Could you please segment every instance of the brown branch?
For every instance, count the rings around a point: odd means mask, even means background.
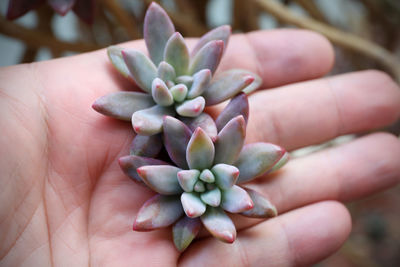
[[[324,15],[318,8],[315,4],[313,0],[295,0],[295,2],[299,4],[304,10],[308,12],[309,15],[315,19],[319,20],[319,21],[327,23],[328,22],[325,17]]]
[[[44,46],[49,48],[53,50],[58,50],[80,52],[85,52],[99,49],[102,47],[93,44],[83,43],[74,43],[64,42],[57,39],[47,34],[37,31],[26,28],[11,22],[0,16],[0,33],[4,34],[8,36],[22,40],[26,44],[32,47],[40,48]]]
[[[120,5],[117,1],[113,0],[103,0],[102,3],[104,7],[105,8],[114,16],[117,21],[123,28],[128,34],[130,38],[134,39],[138,39],[141,38],[141,34],[138,30],[136,23],[133,19]]]
[[[384,48],[374,43],[349,33],[347,33],[310,18],[293,14],[293,13],[281,4],[275,1],[267,0],[256,0],[260,7],[278,19],[286,23],[295,25],[299,27],[312,30],[321,33],[334,43],[345,48],[361,53],[376,60],[388,69],[394,76],[396,80],[400,82],[400,63],[394,55]]]

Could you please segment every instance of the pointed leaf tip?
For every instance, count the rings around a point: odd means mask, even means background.
[[[200,174],[201,173],[197,170],[180,170],[177,175],[179,183],[182,189],[187,192],[192,192]]]
[[[152,95],[154,100],[158,105],[163,106],[169,106],[173,104],[174,100],[172,95],[164,81],[159,78],[155,78],[152,83]]]
[[[182,206],[185,212],[188,217],[193,218],[201,216],[206,210],[206,205],[202,202],[197,193],[193,193],[184,192],[181,196],[181,200]]]
[[[228,122],[225,127],[221,130],[216,139],[215,144],[215,158],[214,163],[220,163],[233,164],[237,159],[242,149],[244,143],[246,131],[246,123],[242,115],[239,115]]]
[[[163,116],[167,115],[172,116],[175,114],[173,108],[155,105],[150,108],[137,111],[133,114],[131,120],[133,128],[135,132],[141,135],[148,135],[148,136],[156,134],[162,132]]]
[[[171,20],[163,8],[159,5],[152,1],[146,13],[144,21],[144,36],[145,42],[151,58],[153,62],[157,65],[162,61],[163,57],[164,49],[167,42],[171,35],[175,32],[175,28]]]
[[[146,185],[147,185],[152,189],[157,192],[164,195],[171,195],[180,193],[182,190],[180,186],[178,181],[177,174],[181,169],[173,166],[167,165],[153,165],[149,166],[142,166],[136,170]]]
[[[197,54],[193,58],[190,64],[189,71],[190,74],[193,74],[203,69],[209,69],[213,73],[215,72],[220,62],[223,52],[224,42],[220,40],[214,40],[216,41],[211,41],[201,48]]]
[[[166,227],[172,224],[176,221],[182,216],[183,212],[182,206],[178,197],[174,196],[155,195],[155,196],[146,201],[139,211],[133,225],[133,231],[147,231],[164,227]]]
[[[175,246],[179,252],[183,252],[190,244],[200,231],[202,225],[200,219],[198,218],[194,218],[194,219],[184,216],[179,221],[175,223],[172,230],[173,234],[173,238]]]
[[[240,172],[238,183],[242,183],[250,181],[255,178],[270,171],[273,167],[284,155],[286,151],[281,147],[273,144],[267,143],[253,143],[244,146],[235,164],[238,168]]]
[[[205,106],[205,101],[203,97],[199,96],[195,98],[190,100],[187,100],[181,103],[176,105],[176,112],[180,115],[186,117],[196,117],[200,115],[203,111]]]
[[[244,188],[247,192],[251,198],[255,206],[251,209],[243,212],[241,214],[248,217],[257,218],[268,218],[277,216],[277,210],[275,206],[271,204],[271,202],[265,197],[259,193],[254,190],[248,188]]]
[[[143,182],[136,170],[140,167],[150,165],[168,165],[166,162],[159,160],[151,158],[132,155],[128,155],[130,156],[126,156],[119,158],[119,164],[124,173],[129,177],[138,182]]]
[[[228,25],[222,25],[212,30],[205,34],[201,37],[192,51],[191,54],[193,56],[205,45],[209,42],[215,40],[222,40],[224,43],[224,50],[225,52],[228,42],[229,38],[231,34],[231,27]]]
[[[222,196],[221,207],[225,210],[232,213],[237,213],[244,212],[244,211],[252,209],[254,206],[254,204],[248,193],[242,188],[236,185],[233,185],[232,187],[228,189],[223,191]]]
[[[215,182],[221,189],[225,190],[231,188],[236,182],[239,175],[239,170],[234,166],[226,164],[217,164],[216,166],[215,164],[211,170],[213,173],[215,177]]]
[[[215,237],[224,242],[231,243],[235,242],[236,236],[236,230],[235,226],[232,221],[221,208],[217,208],[208,206],[206,211],[200,218],[203,224],[208,231]]]
[[[219,115],[215,122],[215,123],[219,132],[221,130],[230,120],[239,115],[242,115],[247,123],[249,115],[249,104],[247,95],[244,93],[240,93],[233,98],[232,98],[228,104],[222,111]]]
[[[173,67],[175,71],[177,76],[185,75],[187,72],[189,64],[189,51],[184,40],[182,36],[179,32],[174,32],[169,39],[166,44],[164,52],[164,60],[169,63]]]
[[[213,142],[207,134],[201,128],[197,128],[192,135],[187,147],[186,154],[186,159],[190,169],[196,169],[201,170],[209,168],[212,164],[214,159],[215,150]]]

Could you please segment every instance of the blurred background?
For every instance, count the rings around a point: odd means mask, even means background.
[[[157,2],[164,7],[176,26],[177,31],[188,37],[200,36],[210,29],[223,24],[231,24],[234,32],[246,32],[261,29],[271,29],[283,27],[296,27],[314,30],[326,36],[335,45],[336,61],[333,71],[328,75],[373,68],[382,70],[390,74],[398,83],[400,79],[400,0],[217,0],[166,0]],[[142,38],[142,29],[145,10],[152,0],[1,0],[0,5],[0,66],[44,60],[86,52],[129,40]],[[349,239],[337,253],[317,265],[322,267],[345,266],[400,266],[400,185],[388,191],[348,205],[353,219],[353,230]],[[306,148],[293,152],[294,157],[305,155],[327,147],[347,142],[356,136],[344,136],[320,145]],[[400,135],[400,121],[384,130]]]

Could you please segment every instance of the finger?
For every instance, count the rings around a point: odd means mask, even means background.
[[[279,214],[304,205],[330,199],[344,202],[356,200],[389,188],[400,182],[400,140],[392,135],[385,133],[375,133],[343,145],[290,161],[281,171],[269,179],[260,178],[247,185],[266,196],[276,205]],[[241,216],[235,216],[239,228],[247,227],[257,222],[247,220]]]
[[[376,71],[362,71],[343,75],[285,86],[276,90],[260,91],[250,97],[250,118],[247,130],[247,142],[266,141],[279,144],[289,150],[325,141],[341,135],[374,129],[393,123],[400,117],[400,91],[396,83],[385,73]]]
[[[181,266],[308,266],[321,260],[334,252],[341,246],[348,236],[351,229],[351,220],[349,214],[344,206],[336,202],[330,201],[315,204],[301,208],[262,223],[254,227],[240,232],[236,241],[232,244],[225,244],[213,238],[207,238],[198,241],[191,245],[183,255],[180,261]]]

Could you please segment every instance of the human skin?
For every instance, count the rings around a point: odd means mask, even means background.
[[[105,49],[72,57],[36,63],[0,68],[0,266],[266,266],[306,266],[317,262],[335,252],[347,238],[351,230],[351,217],[342,203],[359,199],[394,186],[400,181],[400,139],[387,133],[373,132],[343,145],[291,160],[286,166],[274,175],[259,178],[248,185],[270,198],[281,215],[265,221],[233,217],[238,229],[238,239],[232,244],[225,244],[205,234],[180,255],[173,246],[170,228],[145,233],[132,231],[133,220],[142,204],[154,193],[126,177],[118,167],[118,158],[127,154],[134,134],[130,124],[100,115],[90,108],[96,98],[111,92],[121,90],[135,90],[135,86],[116,72],[108,61]],[[300,30],[274,30],[232,36],[219,70],[240,67],[256,72],[263,78],[262,88],[250,96],[250,114],[246,142],[266,141],[278,144],[290,150],[322,142],[343,134],[366,132],[386,126],[400,118],[400,90],[387,74],[373,70],[326,77],[334,62],[333,48],[323,37],[311,32]],[[120,46],[145,50],[143,41],[133,41]],[[217,115],[221,105],[207,111]]]

